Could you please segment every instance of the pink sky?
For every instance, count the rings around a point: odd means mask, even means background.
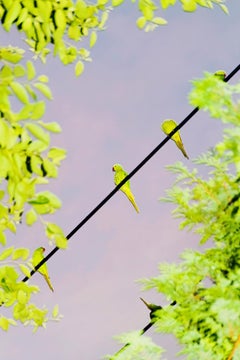
[[[163,14],[170,23],[152,33],[145,33],[138,30],[134,23],[138,15],[129,4],[111,12],[107,30],[99,34],[98,42],[92,52],[93,63],[87,65],[83,77],[75,78],[72,66],[65,67],[56,60],[49,60],[46,67],[39,65],[39,71],[49,75],[54,98],[47,106],[46,121],[60,121],[64,133],[53,138],[55,145],[65,147],[69,153],[60,171],[59,178],[51,182],[50,187],[63,201],[63,207],[53,218],[67,233],[81,221],[83,217],[113,189],[113,175],[111,168],[114,162],[121,162],[127,171],[131,171],[164,137],[160,129],[161,122],[166,118],[173,118],[180,122],[191,110],[186,97],[191,87],[190,80],[201,76],[204,71],[214,71],[224,68],[228,74],[239,62],[239,1],[229,1],[230,17],[216,7],[213,11],[202,9],[193,14],[183,13],[178,5]],[[35,274],[31,282],[40,285],[43,291],[35,300],[38,305],[46,305],[50,310],[57,302],[64,317],[60,323],[49,323],[46,329],[41,329],[33,335],[30,328],[16,327],[1,336],[1,355],[4,360],[41,358],[64,360],[99,360],[106,354],[114,353],[120,346],[112,339],[114,335],[143,328],[149,320],[147,311],[139,299],[140,295],[150,302],[162,301],[162,296],[153,292],[141,292],[141,287],[135,280],[157,275],[157,267],[160,262],[176,261],[184,248],[196,248],[198,239],[194,234],[178,231],[178,221],[171,217],[172,206],[158,201],[173,181],[173,176],[166,171],[164,166],[179,160],[194,168],[192,161],[185,160],[172,141],[168,143],[130,182],[140,210],[138,215],[122,193],[117,193],[71,240],[67,251],[58,253],[47,263],[55,290],[54,294],[50,293],[41,276]],[[191,159],[208,149],[221,139],[221,124],[200,112],[181,130],[185,147]],[[30,228],[21,228],[16,237],[16,245],[34,248],[39,245],[49,247],[40,226]],[[171,337],[164,335],[154,335],[156,342],[169,350],[165,357],[170,360],[175,359],[176,343]],[[14,32],[10,35],[11,44],[21,46],[19,35]],[[5,45],[10,39],[1,31]],[[234,81],[239,79],[238,73]]]

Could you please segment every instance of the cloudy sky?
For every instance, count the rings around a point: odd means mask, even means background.
[[[114,10],[110,15],[106,31],[99,34],[98,42],[92,51],[93,62],[87,65],[84,74],[76,79],[72,66],[63,66],[58,59],[49,59],[46,66],[38,65],[39,71],[49,76],[54,101],[48,103],[45,121],[59,121],[63,129],[63,134],[53,137],[54,145],[66,148],[68,155],[60,171],[58,179],[51,182],[50,187],[62,200],[64,206],[53,218],[68,234],[113,188],[112,164],[119,162],[130,172],[164,137],[160,129],[160,122],[168,117],[181,121],[192,109],[188,103],[187,96],[191,88],[190,80],[201,76],[203,72],[224,69],[228,73],[239,64],[240,9],[238,0],[229,2],[230,16],[225,15],[217,6],[213,11],[201,8],[195,13],[184,13],[178,5],[164,12],[163,17],[167,18],[169,24],[151,33],[145,33],[136,28],[135,23],[138,14],[135,5],[128,4]],[[162,302],[162,297],[153,292],[141,293],[141,287],[135,280],[156,275],[158,264],[163,261],[176,262],[184,248],[197,248],[198,236],[178,230],[178,221],[171,216],[172,206],[158,201],[175,178],[165,170],[165,165],[181,160],[192,168],[192,159],[213,146],[221,139],[222,127],[218,122],[199,112],[182,130],[182,135],[190,160],[186,160],[171,141],[130,181],[140,210],[138,215],[122,193],[117,193],[71,240],[67,251],[58,252],[48,263],[55,292],[50,293],[41,276],[37,274],[30,281],[41,286],[42,292],[34,300],[40,305],[45,305],[51,309],[57,302],[64,317],[60,323],[49,323],[47,329],[41,329],[33,335],[31,329],[19,326],[1,335],[1,355],[3,359],[10,360],[18,358],[39,360],[43,358],[63,360],[100,360],[105,354],[114,353],[120,346],[112,339],[113,335],[143,328],[149,320],[147,311],[139,299],[141,295],[149,302]],[[13,241],[21,246],[25,245],[34,248],[39,245],[49,246],[41,227],[21,228]],[[167,348],[166,359],[171,360],[176,358],[177,345],[171,336],[154,335],[155,342]],[[1,30],[1,43],[22,46],[21,36],[13,31],[7,35]],[[238,73],[234,81],[239,79]]]

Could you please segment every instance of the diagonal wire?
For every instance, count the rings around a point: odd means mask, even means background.
[[[175,133],[179,130],[200,110],[196,107],[178,124],[172,132],[168,135],[138,164],[119,184],[93,209],[86,216],[66,237],[67,241],[94,216],[115,194],[122,186],[124,184],[138,172],[157,152],[168,142]],[[35,267],[30,273],[29,276],[25,276],[21,281],[25,282],[46,262],[60,249],[56,246],[53,250],[46,255]],[[229,75],[225,77],[224,81],[227,82],[240,70],[240,63]]]

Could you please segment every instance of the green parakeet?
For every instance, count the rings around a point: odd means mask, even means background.
[[[153,319],[155,317],[157,316],[153,313],[157,310],[161,310],[163,308],[159,305],[155,305],[155,304],[148,303],[142,298],[140,298],[142,301],[150,311],[150,318]]]
[[[219,70],[215,72],[214,75],[218,77],[220,78],[218,79],[224,80],[226,76],[226,72],[223,70]]]
[[[120,164],[114,164],[112,168],[112,169],[115,173],[114,177],[114,181],[115,185],[117,185],[128,175]],[[120,189],[128,198],[134,207],[137,212],[139,213],[139,209],[135,201],[134,195],[132,194],[130,186],[130,181],[128,180]]]
[[[44,254],[45,248],[43,247],[39,247],[34,251],[32,259],[32,263],[34,267],[37,266],[44,257],[43,252]],[[48,285],[52,292],[53,290],[54,292],[53,286],[52,286],[48,272],[47,265],[45,262],[37,271],[44,277]]]
[[[174,120],[170,119],[166,119],[161,125],[161,127],[163,131],[166,135],[169,135],[175,128],[178,125]],[[179,131],[177,131],[171,138],[176,144],[186,158],[189,159],[189,158],[185,150]]]

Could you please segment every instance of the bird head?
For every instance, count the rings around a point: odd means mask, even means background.
[[[218,77],[220,78],[218,79],[224,80],[226,76],[226,72],[223,70],[219,70],[215,72],[214,75]]]
[[[122,169],[122,166],[119,164],[117,163],[113,165],[112,170],[113,171],[115,172]]]

